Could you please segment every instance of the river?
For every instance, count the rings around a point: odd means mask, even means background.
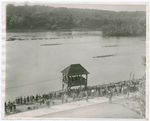
[[[106,84],[107,83],[121,81],[129,79],[130,72],[134,72],[135,78],[139,78],[145,74],[145,68],[142,64],[142,56],[146,56],[146,44],[145,37],[102,37],[99,31],[63,31],[65,32],[57,31],[51,32],[30,32],[22,33],[24,32],[17,33],[13,32],[7,33],[7,38],[14,36],[27,39],[27,40],[6,41],[6,83],[5,94],[6,100],[14,100],[16,96],[24,96],[34,94],[40,94],[47,93],[51,91],[60,90],[62,85],[61,84],[62,76],[61,71],[69,65],[74,64],[80,63],[84,67],[90,72],[88,79],[88,85]],[[44,38],[37,40],[30,40],[31,37]],[[104,55],[114,55],[112,56],[99,58],[98,56],[102,56]]]

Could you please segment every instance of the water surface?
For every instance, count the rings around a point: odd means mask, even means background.
[[[61,71],[65,68],[71,64],[75,64],[79,63],[87,69],[90,73],[88,79],[88,85],[94,85],[120,81],[127,80],[129,79],[130,71],[134,72],[135,78],[139,78],[145,74],[145,68],[142,64],[142,56],[146,55],[146,41],[141,41],[146,39],[143,37],[102,37],[100,31],[78,31],[58,32],[52,31],[54,32],[49,32],[11,33],[7,33],[7,38],[14,36],[22,38],[26,38],[29,40],[19,41],[20,40],[12,41],[7,41],[6,44],[6,100],[10,99],[13,100],[17,96],[21,96],[35,94],[41,94],[56,90],[60,90],[62,85],[61,86],[62,76]],[[35,40],[30,40],[32,37],[48,38],[50,39]],[[115,55],[111,56],[105,57],[107,55]],[[56,39],[51,39],[52,38],[58,38]],[[104,57],[99,57],[103,55]],[[99,58],[92,58],[97,57]]]

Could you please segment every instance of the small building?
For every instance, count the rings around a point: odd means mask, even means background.
[[[67,67],[62,71],[61,70],[63,78],[62,81],[62,90],[67,89],[67,90],[74,86],[78,86],[85,85],[83,86],[87,87],[87,83],[88,77],[89,72],[80,64],[73,64]]]

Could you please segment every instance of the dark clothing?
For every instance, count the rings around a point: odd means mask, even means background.
[[[44,105],[45,103],[44,97],[42,101],[43,103]]]
[[[22,104],[22,96],[20,99],[20,103]]]
[[[112,91],[109,91],[109,102],[112,103]]]
[[[16,109],[16,102],[13,102],[13,107],[15,111]]]
[[[7,103],[5,101],[5,112],[7,112],[7,108],[6,110],[7,106]]]
[[[13,104],[11,102],[10,104],[10,111],[12,111],[12,108]]]
[[[36,95],[36,103],[38,100],[38,95]]]
[[[24,104],[26,104],[26,98],[24,98]]]
[[[27,96],[27,101],[29,104],[29,96]]]

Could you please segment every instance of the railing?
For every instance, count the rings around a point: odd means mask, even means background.
[[[63,78],[63,83],[64,81],[67,85],[68,84],[69,87],[73,86],[84,85],[86,84],[86,80],[87,79],[83,78],[81,79],[77,80],[79,79],[75,80],[68,80],[68,81],[64,79]]]

